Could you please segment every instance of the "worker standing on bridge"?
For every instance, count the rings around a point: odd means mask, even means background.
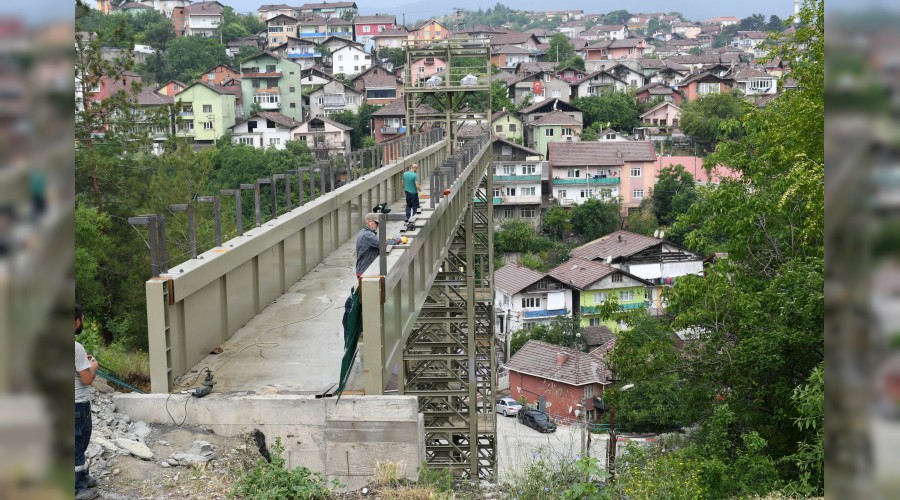
[[[403,174],[404,187],[406,198],[406,205],[405,214],[406,222],[409,221],[411,214],[417,214],[420,205],[419,196],[421,189],[419,178],[417,174],[418,164],[413,163],[408,171]]]
[[[365,225],[359,233],[356,242],[356,253],[357,257],[356,264],[356,273],[357,279],[361,277],[363,273],[379,255],[379,240],[377,233],[379,227],[378,214],[374,213],[369,213],[364,216]]]

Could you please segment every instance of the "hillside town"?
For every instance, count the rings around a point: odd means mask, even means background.
[[[236,196],[237,223],[223,232],[240,236],[251,221],[248,205],[242,222],[241,190],[255,189],[256,228],[261,227],[260,194],[271,195],[271,221],[278,217],[281,200],[292,210],[291,174],[299,176],[299,204],[303,206],[305,178],[311,199],[327,193],[327,165],[345,166],[349,174],[331,180],[330,189],[350,183],[369,150],[376,164],[410,149],[414,136],[446,137],[455,152],[490,144],[489,193],[493,280],[491,333],[496,350],[496,401],[478,402],[543,433],[565,426],[584,435],[607,433],[605,470],[616,475],[616,425],[640,442],[708,420],[712,411],[724,421],[755,403],[733,397],[753,385],[738,368],[729,373],[735,385],[708,376],[705,395],[688,387],[691,359],[716,360],[715,348],[728,349],[740,342],[716,337],[721,322],[745,328],[751,317],[719,317],[702,302],[743,272],[749,290],[766,290],[771,304],[790,286],[817,288],[815,257],[796,257],[807,274],[777,282],[800,245],[788,233],[817,248],[815,207],[803,201],[816,197],[817,181],[794,171],[787,154],[742,155],[743,139],[762,135],[760,123],[789,99],[807,100],[809,67],[790,58],[818,41],[796,0],[788,18],[760,14],[689,19],[679,12],[651,12],[563,10],[523,11],[500,4],[485,10],[454,9],[445,16],[417,20],[361,9],[353,1],[260,5],[255,12],[238,13],[228,2],[179,0],[96,0],[77,22],[75,89],[77,151],[85,165],[76,181],[83,245],[115,263],[111,224],[104,211],[121,220],[150,210],[189,211],[189,228],[178,219],[168,227],[181,244],[172,246],[170,261],[189,260],[223,242],[218,198],[214,223],[195,225],[193,205],[176,205],[178,198],[212,202],[206,191]],[[146,318],[127,311],[144,304],[136,292],[120,303],[97,299],[85,308],[98,336],[97,346],[146,346]],[[81,276],[80,291],[109,282],[108,297],[144,277],[134,269],[147,259],[128,255],[113,281],[102,276],[112,271],[97,263]],[[445,84],[482,88],[489,98],[466,97],[443,119],[435,108],[447,103],[409,97]],[[776,404],[791,404],[793,391],[821,366],[798,342],[783,355],[797,360],[802,377],[783,381]],[[720,220],[743,217],[744,190],[769,197],[754,208],[777,211],[778,237],[758,236],[774,223],[763,217],[726,226]],[[413,55],[431,44],[458,47],[488,47],[486,60]],[[803,126],[784,132],[784,143],[800,151],[817,145],[795,140]],[[765,256],[741,254],[735,241],[746,236]],[[432,207],[452,191],[431,185],[425,190]],[[764,491],[741,483],[729,495]],[[698,411],[685,410],[677,395],[688,395]],[[773,472],[777,466],[766,457],[757,471]],[[765,308],[742,296],[747,311]],[[415,222],[407,211],[403,224],[411,232]],[[776,318],[801,330],[806,322]],[[822,333],[803,332],[811,346]],[[129,245],[133,254],[144,251],[143,241]],[[783,431],[793,447],[798,430]],[[285,180],[285,194],[276,193],[277,179]],[[128,193],[140,194],[141,203],[127,201]],[[821,491],[815,475],[808,491]],[[673,376],[663,362],[683,370]],[[553,498],[538,492],[520,498]],[[590,454],[590,436],[580,446]],[[325,242],[317,250],[324,264]]]

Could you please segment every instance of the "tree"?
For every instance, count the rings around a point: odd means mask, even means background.
[[[222,38],[224,42],[227,42],[236,39],[251,36],[249,32],[241,23],[230,23],[225,25],[221,28]]]
[[[556,33],[551,38],[549,42],[549,46],[545,54],[545,60],[553,62],[564,62],[576,56],[575,55],[574,47],[565,34],[561,33]]]
[[[165,57],[168,74],[164,80],[175,79],[187,82],[200,77],[203,71],[221,64],[229,63],[225,50],[225,46],[219,43],[218,39],[209,37],[189,36],[183,36],[170,42],[168,50]]]
[[[824,2],[807,3],[800,13],[806,23],[792,35],[785,37],[774,52],[790,64],[800,89],[780,95],[762,109],[750,109],[744,118],[746,134],[719,142],[708,162],[734,168],[741,176],[704,191],[695,204],[674,223],[684,230],[689,248],[708,249],[715,245],[729,256],[706,268],[703,276],[681,277],[667,295],[668,332],[680,332],[687,338],[682,351],[675,353],[661,341],[655,348],[647,345],[646,335],[620,336],[613,356],[618,375],[635,384],[655,383],[670,375],[681,406],[672,408],[682,422],[697,429],[684,452],[707,463],[699,468],[718,473],[700,476],[709,497],[754,496],[776,487],[776,482],[806,483],[809,496],[822,496],[823,458],[817,451],[825,436],[819,432],[818,371],[824,364],[824,114]]]
[[[392,68],[396,69],[401,66],[405,65],[406,54],[404,48],[395,48],[383,47],[377,51],[377,57],[382,60],[388,60]]]
[[[659,224],[651,206],[652,202],[652,198],[645,198],[641,203],[640,208],[628,214],[625,220],[625,228],[629,231],[647,236],[652,236],[659,227]]]
[[[607,124],[614,129],[630,131],[635,127],[640,126],[640,109],[630,93],[613,92],[607,94],[573,99],[572,104],[583,111],[583,119],[585,128],[596,124],[597,131],[606,128]]]
[[[514,355],[528,340],[535,340],[561,346],[585,351],[586,345],[581,334],[580,318],[576,315],[570,317],[557,317],[549,324],[539,324],[534,326],[529,330],[521,330],[511,333],[510,346],[510,356]]]
[[[584,128],[581,135],[581,141],[586,142],[591,142],[599,140],[599,135],[597,127],[593,126],[589,126],[591,127]]]
[[[570,221],[570,215],[568,210],[559,206],[553,206],[545,212],[543,226],[544,230],[548,235],[562,239],[568,233],[572,231],[572,225]]]
[[[727,93],[709,94],[687,103],[682,106],[682,119],[681,128],[684,133],[700,143],[710,146],[721,140],[740,138],[744,134],[743,119],[752,109],[752,105],[737,91]]]
[[[626,24],[632,16],[628,11],[624,10],[615,10],[610,12],[604,16],[604,24]]]
[[[702,55],[705,53],[704,52],[703,48],[699,47],[693,47],[689,50],[689,54],[694,55]]]
[[[577,69],[581,71],[585,71],[585,60],[580,56],[576,55],[562,62],[558,65],[557,69],[563,69],[561,68],[571,67]]]
[[[766,27],[766,19],[763,14],[757,13],[742,19],[741,20],[738,26],[740,31],[763,31]]]
[[[502,80],[493,80],[492,85],[491,106],[494,113],[502,110],[515,111],[516,107],[515,103],[509,96],[506,83]]]
[[[648,20],[647,31],[648,34],[651,35],[655,34],[660,31],[661,27],[660,28],[660,23],[658,18],[653,17]]]
[[[697,199],[695,181],[693,177],[681,164],[661,169],[658,181],[652,189],[652,212],[661,226],[672,226],[679,215],[687,212]]]
[[[525,253],[533,250],[533,245],[535,238],[535,234],[534,227],[529,223],[521,220],[511,219],[507,219],[502,224],[500,228],[495,234],[495,250],[501,253],[512,252]]]
[[[586,240],[592,240],[615,231],[621,228],[620,207],[619,202],[591,198],[572,209],[570,220],[575,233],[582,236]]]
[[[766,31],[780,31],[784,29],[786,22],[778,16],[774,14],[769,16],[769,20],[766,26]]]

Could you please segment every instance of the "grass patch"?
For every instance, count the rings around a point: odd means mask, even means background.
[[[100,334],[98,324],[86,319],[82,333],[75,339],[84,346],[87,353],[93,355],[99,362],[104,370],[132,385],[148,393],[150,389],[150,376],[149,357],[148,353],[141,350],[131,349],[117,343],[105,344]],[[125,389],[117,386],[120,389]]]

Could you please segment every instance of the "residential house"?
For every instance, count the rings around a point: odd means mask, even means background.
[[[603,95],[615,92],[626,92],[629,86],[627,82],[601,69],[588,74],[570,84],[570,94],[571,98],[580,98]]]
[[[339,18],[326,18],[317,14],[307,13],[303,13],[298,16],[299,24],[297,35],[300,38],[316,40],[321,40],[331,36],[341,37],[349,41],[353,38],[352,22]]]
[[[402,48],[404,43],[410,38],[409,32],[405,27],[401,26],[394,29],[390,29],[371,35],[374,45],[375,50],[378,50],[388,48]]]
[[[353,21],[355,40],[360,43],[367,45],[373,43],[373,35],[389,30],[396,29],[396,17],[392,15],[381,14],[372,16],[357,16]]]
[[[295,8],[284,4],[266,4],[260,6],[257,10],[258,20],[265,22],[272,18],[282,15],[297,18],[297,12]]]
[[[672,130],[679,127],[681,115],[681,108],[672,103],[663,101],[648,110],[640,115],[641,122],[646,126],[658,127],[663,134],[670,134]]]
[[[690,74],[690,68],[688,67],[674,62],[666,61],[666,67],[660,69],[650,75],[644,80],[650,83],[659,83],[670,88],[679,84]]]
[[[345,17],[355,17],[358,13],[358,8],[356,2],[323,2],[321,3],[307,3],[295,8],[298,13],[304,13],[315,14],[328,19],[341,19]]]
[[[184,83],[177,80],[172,80],[165,83],[157,88],[156,92],[166,96],[173,96],[185,89],[188,85]]]
[[[156,155],[162,153],[164,142],[171,136],[175,134],[176,114],[174,108],[175,100],[173,96],[162,94],[152,89],[145,89],[137,94],[136,99],[137,108],[134,118],[135,125],[144,129],[153,141],[153,150]]]
[[[323,54],[319,49],[316,43],[310,40],[288,36],[286,42],[280,45],[270,48],[270,52],[278,56],[294,62],[303,69],[310,68],[323,63]]]
[[[569,21],[561,24],[557,27],[557,31],[565,35],[569,38],[574,38],[580,36],[586,29],[585,23],[580,21]]]
[[[550,171],[550,192],[562,206],[579,204],[590,198],[600,198],[619,197],[624,213],[639,206],[643,198],[649,195],[654,183],[656,154],[651,141],[596,141],[598,142],[550,143],[548,149],[548,159]]]
[[[250,47],[254,49],[259,49],[263,48],[260,43],[260,40],[254,36],[246,37],[237,38],[226,43],[226,55],[233,58],[238,59],[242,47]]]
[[[688,275],[702,275],[704,257],[663,239],[645,236],[623,230],[619,230],[576,248],[571,251],[572,257],[603,262],[652,284],[651,307],[660,311],[664,309],[661,292],[665,287],[671,287],[677,278]]]
[[[185,35],[185,32],[188,22],[187,6],[181,6],[177,7],[174,7],[171,17],[171,19],[176,37],[180,37]]]
[[[530,62],[522,62],[517,64],[513,72],[513,74],[519,77],[536,73],[543,71],[553,72],[558,64],[554,62],[547,62],[534,61]],[[560,75],[556,75],[561,77]]]
[[[299,122],[304,118],[301,78],[302,67],[290,60],[281,58],[270,52],[264,52],[242,62],[240,66],[241,72],[241,86],[243,94],[244,115],[249,117],[255,103],[263,111],[277,111]]]
[[[691,22],[676,22],[671,25],[674,34],[678,34],[688,39],[693,39],[701,33],[701,27],[699,23]]]
[[[172,17],[173,13],[176,8],[183,8],[191,3],[191,0],[140,0],[140,3],[151,7],[168,18]]]
[[[495,298],[495,312],[498,316],[496,324],[497,333],[508,338],[508,333],[532,328],[536,324],[547,324],[557,317],[571,316],[573,306],[571,289],[548,275],[517,264],[508,264],[494,271]]]
[[[695,100],[702,96],[712,94],[730,92],[734,85],[734,81],[729,78],[722,78],[708,72],[702,72],[690,76],[681,82],[677,87],[685,100],[690,101]]]
[[[403,96],[403,85],[402,80],[398,79],[395,75],[381,66],[375,65],[370,68],[353,79],[353,83],[356,90],[364,95],[365,103],[373,105],[385,105]]]
[[[626,82],[629,87],[636,88],[643,86],[645,83],[645,78],[638,64],[634,60],[627,63],[610,61],[600,61],[594,63],[594,69],[602,69],[607,73],[622,81]]]
[[[765,42],[768,37],[768,33],[757,31],[738,31],[736,36],[732,38],[731,46],[742,50],[746,53],[752,54],[756,58],[762,58],[768,55],[768,51],[761,46]]]
[[[419,24],[409,30],[409,41],[426,41],[449,38],[450,34],[450,29],[441,23],[433,19],[430,19]]]
[[[478,25],[471,28],[454,31],[452,32],[452,36],[460,37],[464,37],[470,40],[485,40],[490,38],[494,35],[503,33],[505,32],[485,25]]]
[[[536,151],[499,137],[493,137],[493,184],[494,224],[497,229],[504,221],[513,219],[528,222],[540,232],[541,224],[542,187],[542,168],[541,155]]]
[[[506,45],[510,45],[531,51],[537,51],[540,44],[540,42],[534,34],[527,32],[523,33],[519,32],[508,32],[510,33],[505,33],[493,35],[490,40],[490,43],[492,47],[492,52],[495,47],[501,47]]]
[[[778,93],[778,78],[775,76],[758,69],[752,68],[744,68],[735,72],[734,76],[735,88],[740,89],[746,96],[774,95]]]
[[[635,98],[641,102],[645,102],[659,100],[675,104],[676,106],[680,104],[682,97],[681,93],[677,90],[662,83],[654,82],[641,87],[636,90]]]
[[[617,131],[611,128],[607,128],[598,132],[598,141],[627,141],[631,140],[628,135]]]
[[[554,98],[535,103],[520,109],[519,114],[523,124],[523,136],[525,144],[532,144],[535,140],[534,135],[533,124],[548,114],[558,110],[567,114],[577,122],[583,123],[583,114],[581,110],[568,102]]]
[[[286,142],[292,139],[292,130],[301,124],[292,118],[275,111],[268,111],[254,114],[244,121],[239,122],[231,127],[233,143],[246,145],[261,149],[269,148],[284,149]]]
[[[131,1],[120,4],[118,7],[113,7],[113,13],[123,13],[133,15],[147,11],[154,10],[152,7],[138,2]]]
[[[191,3],[183,7],[185,16],[184,36],[218,37],[220,28],[224,18],[224,5],[216,1],[205,1],[203,2]]]
[[[598,33],[598,40],[621,40],[626,39],[629,33],[628,28],[624,25],[603,25],[592,28]]]
[[[373,131],[377,143],[382,143],[394,139],[407,134],[406,113],[405,104],[403,99],[397,99],[380,109],[372,113],[373,121]],[[417,112],[422,114],[433,113],[437,111],[427,105],[421,104],[417,108]],[[429,121],[424,123],[422,130],[430,130],[432,125]]]
[[[544,155],[548,154],[548,145],[554,143],[571,143],[579,141],[582,131],[582,122],[573,118],[568,114],[558,110],[549,113],[537,120],[528,124],[529,130],[528,136],[531,140],[528,145],[539,152]]]
[[[630,38],[628,39],[606,40],[593,43],[584,48],[585,62],[592,61],[610,59],[638,59],[643,57],[644,53],[647,48],[647,44],[643,38]]]
[[[565,67],[556,70],[554,74],[558,77],[570,83],[570,84],[583,78],[588,74],[584,71],[571,67]]]
[[[229,66],[224,64],[221,64],[203,72],[201,79],[206,83],[216,85],[222,85],[231,80],[240,81],[240,72]]]
[[[537,52],[512,45],[505,45],[501,46],[492,46],[491,53],[491,62],[503,70],[514,71],[518,64],[536,62],[539,60],[540,56]]]
[[[554,31],[541,28],[533,28],[526,31],[526,33],[530,33],[534,35],[538,39],[539,43],[543,44],[547,44],[555,33]],[[574,38],[573,36],[569,38]]]
[[[293,139],[306,143],[317,160],[322,160],[332,157],[349,155],[351,151],[352,135],[351,137],[352,128],[325,117],[315,117],[291,130]]]
[[[498,137],[512,141],[516,139],[523,141],[523,125],[522,121],[518,116],[504,108],[504,109],[493,114],[491,118],[491,125],[493,129],[493,133]]]
[[[615,339],[615,335],[610,328],[600,325],[602,326],[585,326],[581,328],[581,334],[587,347],[587,351],[591,352],[600,347]]]
[[[314,88],[334,80],[333,76],[320,68],[321,67],[314,66],[314,67],[305,68],[301,72],[302,85],[306,88]]]
[[[350,76],[356,75],[366,70],[372,66],[372,55],[364,50],[361,45],[351,42],[338,49],[332,51],[332,64],[333,74],[342,74]]]
[[[275,47],[286,43],[289,37],[296,37],[298,32],[299,20],[292,16],[282,14],[266,19],[267,31],[267,48]]]
[[[605,356],[608,349],[601,348],[588,353],[535,340],[528,340],[509,360],[505,365],[509,372],[509,383],[510,397],[517,399],[524,398],[526,402],[533,403],[557,420],[593,423],[599,419],[603,407],[602,396],[606,386],[613,383],[613,376]]]
[[[234,125],[241,114],[237,99],[241,92],[235,88],[208,84],[203,82],[195,82],[174,97],[179,106],[177,111],[180,118],[177,135],[193,138],[195,142],[210,144],[221,137]]]
[[[339,80],[335,79],[324,84],[309,93],[309,117],[327,117],[334,113],[342,111],[351,111],[356,112],[363,101],[363,95],[354,88],[346,85]]]
[[[134,72],[125,70],[118,78],[113,78],[104,75],[100,79],[96,88],[90,90],[89,100],[94,103],[98,103],[122,91],[129,93],[133,92],[136,86],[140,85],[142,81],[140,75]]]
[[[423,86],[426,80],[437,73],[442,72],[447,66],[446,61],[440,58],[434,57],[427,57],[425,58],[418,58],[410,63],[409,68],[410,82],[413,82],[419,86]]]
[[[684,167],[686,171],[692,175],[697,185],[717,185],[726,179],[736,179],[740,178],[740,173],[730,168],[720,165],[712,166],[708,171],[704,166],[704,162],[703,158],[692,156],[658,156],[655,168],[655,178],[658,178],[662,169],[680,165]]]
[[[604,304],[611,300],[616,300],[619,311],[624,311],[649,307],[654,284],[646,280],[602,262],[575,257],[550,270],[547,274],[572,288],[573,302],[579,306],[582,326],[605,326],[617,331],[622,327],[613,319],[602,318]]]
[[[569,83],[548,71],[542,71],[523,76],[515,80],[508,84],[508,91],[516,104],[521,106],[529,102],[537,103],[550,99],[556,99],[567,102],[571,99],[571,93]]]

